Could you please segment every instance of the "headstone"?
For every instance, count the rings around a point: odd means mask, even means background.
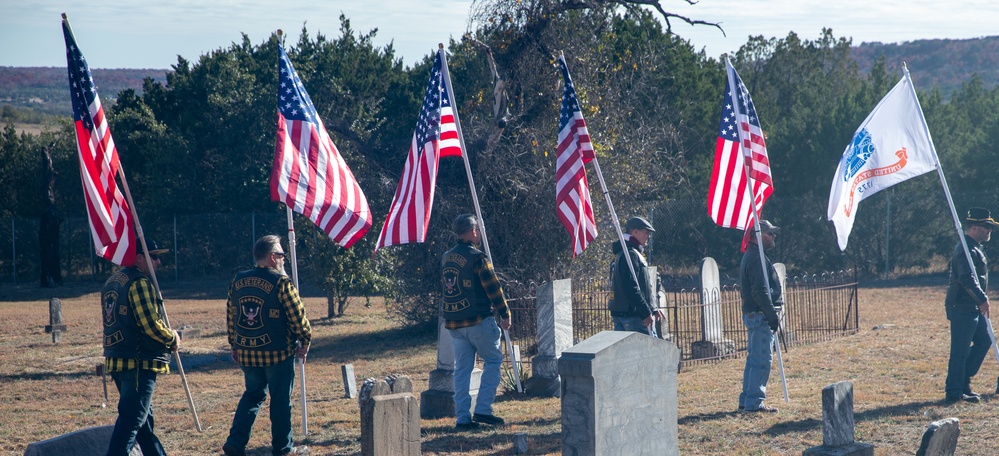
[[[454,392],[453,381],[455,356],[450,336],[444,325],[444,319],[439,317],[438,331],[437,360],[436,368],[429,373],[428,389],[420,394],[420,417],[426,419],[432,419],[455,416]],[[475,407],[482,371],[475,367],[471,373],[470,384],[471,410]]]
[[[57,344],[61,342],[61,337],[62,331],[57,329],[52,331],[52,340],[54,344]]]
[[[69,456],[91,456],[97,454],[106,454],[114,426],[109,425],[84,429],[42,441],[29,444],[25,449],[24,456],[48,456],[52,455]],[[130,456],[143,456],[137,445],[130,451]]]
[[[659,279],[658,274],[658,267],[649,265],[646,271],[647,275],[646,276],[647,286],[649,290],[653,290],[653,292],[656,297],[655,302],[651,303],[658,309],[663,306],[659,299],[658,288]],[[669,333],[668,321],[658,320],[653,323],[654,335],[656,337],[661,337],[667,340],[670,340]]]
[[[356,379],[353,364],[347,364],[341,366],[343,382],[345,390],[345,397],[353,399],[357,397],[357,390]]]
[[[407,376],[393,375],[382,380],[368,379],[363,384],[359,398],[359,404],[361,416],[361,447],[363,456],[411,456],[421,454],[420,446],[421,442],[420,421],[416,399],[412,392],[412,383]]]
[[[558,359],[563,351],[571,347],[573,342],[572,325],[572,296],[570,279],[563,279],[542,285],[537,288],[536,301],[537,335],[537,355],[531,359],[532,375],[525,383],[526,392],[531,396],[552,397],[560,397],[561,385],[558,373]]]
[[[679,361],[679,351],[673,343],[634,332],[604,331],[564,351],[558,362],[562,385],[562,453],[582,456],[607,454],[636,455],[641,454],[678,455],[677,386],[677,365]]]
[[[528,454],[529,449],[528,447],[527,432],[518,432],[513,435],[513,450],[514,454]]]
[[[804,451],[802,455],[829,456],[874,456],[874,445],[854,441],[853,385],[850,381],[842,381],[824,387],[822,391],[823,423],[823,445],[810,448]]]
[[[51,298],[49,302],[49,306],[50,320],[49,325],[45,325],[45,332],[50,333],[56,330],[65,332],[67,330],[67,326],[63,323],[61,301],[57,298]]]
[[[786,265],[783,263],[774,263],[773,266],[777,274],[780,281],[780,285],[786,298],[787,295],[786,282],[787,275],[786,270]],[[786,332],[786,322],[782,314],[780,323],[782,332]],[[787,311],[786,307],[788,302],[785,298],[784,307],[786,308],[780,309],[785,315]]]
[[[189,325],[185,325],[176,330],[182,341],[183,340],[187,340],[193,338],[200,337],[200,330],[193,327]]]
[[[923,435],[920,446],[916,454],[918,456],[951,456],[955,454],[957,444],[960,433],[959,420],[956,416],[931,423]]]
[[[716,261],[710,257],[706,257],[702,260],[701,269],[701,309],[702,339],[691,344],[691,355],[693,359],[716,358],[734,354],[736,350],[734,341],[724,338],[724,323],[722,311],[720,292],[721,288],[719,271]]]

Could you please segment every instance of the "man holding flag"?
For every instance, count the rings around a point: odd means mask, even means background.
[[[136,443],[145,455],[165,455],[164,448],[155,434],[152,401],[158,374],[169,374],[170,351],[178,350],[179,336],[164,321],[159,310],[161,306],[149,277],[151,273],[160,263],[159,255],[169,252],[147,238],[145,244],[149,249],[148,253],[143,252],[140,244],[135,264],[121,269],[106,281],[101,294],[103,325],[103,351],[105,358],[104,372],[109,373],[120,394],[117,410],[118,414],[108,447],[107,456],[126,456]]]
[[[945,400],[952,403],[961,400],[968,402],[979,402],[980,396],[972,391],[970,385],[971,379],[979,370],[992,344],[986,319],[989,318],[988,279],[987,261],[982,244],[990,239],[991,232],[999,225],[991,216],[989,210],[982,208],[970,208],[965,221],[965,239],[971,258],[972,269],[965,254],[964,246],[959,241],[953,252],[950,264],[949,283],[945,300],[946,315],[950,323],[950,339],[951,343],[945,389]]]
[[[711,182],[708,193],[707,207],[709,215],[719,226],[744,230],[742,249],[744,253],[740,267],[743,319],[747,328],[748,352],[744,371],[742,392],[739,397],[739,411],[777,413],[777,408],[764,405],[765,392],[772,364],[772,350],[776,348],[785,401],[789,400],[780,347],[774,336],[780,325],[779,316],[773,307],[782,300],[779,280],[763,250],[773,248],[778,227],[758,218],[765,202],[773,192],[773,184],[765,137],[757,111],[747,88],[726,56],[727,89],[725,94]]]

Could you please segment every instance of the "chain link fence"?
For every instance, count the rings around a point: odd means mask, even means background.
[[[861,203],[846,252],[840,252],[832,224],[826,220],[826,200],[813,198],[774,196],[767,203],[762,216],[782,227],[775,249],[768,253],[775,262],[782,262],[795,272],[857,269],[860,281],[917,274],[945,272],[956,238],[954,224],[942,191],[929,180],[921,186],[900,186],[880,193]],[[286,215],[282,212],[262,213],[223,213],[167,216],[142,220],[145,234],[172,249],[161,268],[162,280],[229,279],[238,270],[252,265],[251,248],[256,239],[265,234],[287,235]],[[657,229],[647,249],[648,261],[669,273],[667,283],[687,288],[703,257],[715,257],[724,276],[733,274],[740,258],[741,231],[717,227],[707,215],[705,200],[691,198],[652,202],[624,202],[619,214],[622,222],[632,215],[646,216]],[[16,217],[0,218],[0,284],[39,282],[39,219]],[[95,256],[86,217],[63,218],[59,238],[61,270],[65,281],[103,281],[114,266]],[[601,235],[579,258],[554,265],[550,277],[596,277],[604,280],[611,256],[608,246],[615,236],[609,217],[600,213]],[[963,219],[968,207],[979,206],[999,211],[999,194],[993,191],[953,195],[959,217]],[[496,266],[500,272],[509,267],[518,273],[520,264],[534,264],[523,259],[534,251],[529,244],[539,240],[518,233],[523,249],[513,251],[501,250]],[[298,238],[325,236],[306,220],[296,216]],[[567,234],[560,229],[532,233],[536,237],[549,234],[542,242],[567,245]],[[299,270],[308,272],[310,259],[307,243],[298,243]],[[999,259],[999,241],[985,244],[986,255]],[[490,232],[499,239],[503,238],[502,230]],[[549,223],[558,224],[552,215]]]

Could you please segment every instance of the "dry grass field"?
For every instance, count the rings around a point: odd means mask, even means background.
[[[858,335],[793,349],[784,356],[791,402],[783,403],[776,368],[771,378],[771,404],[782,408],[777,415],[740,415],[735,410],[743,363],[742,358],[686,368],[679,374],[679,442],[681,454],[765,455],[796,454],[821,443],[821,388],[843,379],[854,382],[857,441],[875,444],[877,455],[914,454],[927,424],[940,418],[957,417],[962,421],[958,454],[999,454],[999,416],[995,391],[998,368],[992,353],[972,385],[985,399],[979,404],[944,404],[942,391],[948,347],[948,327],[942,307],[944,287],[938,280],[862,287],[860,291],[860,329]],[[101,360],[97,284],[43,290],[28,286],[0,288],[0,454],[21,455],[26,444],[84,428],[114,423],[117,392],[111,384],[109,404],[104,409],[100,377],[93,370]],[[315,334],[307,368],[311,435],[300,439],[297,394],[294,413],[296,436],[318,455],[360,454],[359,412],[356,400],[344,398],[340,365],[353,363],[358,379],[400,373],[410,375],[417,395],[427,387],[428,372],[435,366],[435,334],[415,334],[392,323],[378,300],[369,308],[355,302],[343,318],[325,319],[325,299],[314,297],[305,299]],[[154,401],[158,432],[169,453],[180,455],[218,455],[243,384],[240,372],[227,358],[224,318],[225,282],[164,286],[170,320],[174,327],[189,325],[201,330],[201,337],[183,341],[181,353],[204,432],[196,432],[178,374],[160,377]],[[512,455],[512,433],[528,432],[531,454],[560,454],[560,400],[528,398],[508,391],[498,398],[495,413],[508,419],[508,427],[461,434],[453,433],[451,419],[421,421],[424,455]],[[48,321],[48,298],[61,298],[68,330],[57,346],[43,330]],[[250,455],[269,455],[269,425],[263,413],[254,428]]]

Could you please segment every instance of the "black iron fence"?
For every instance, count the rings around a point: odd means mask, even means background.
[[[747,334],[741,318],[741,299],[738,285],[728,284],[708,291],[712,308],[706,307],[702,290],[698,288],[668,288],[663,292],[662,309],[668,318],[658,324],[657,331],[674,342],[680,350],[682,366],[744,355],[747,345]],[[859,325],[856,275],[851,270],[832,273],[804,274],[789,277],[786,282],[784,316],[781,339],[783,349],[856,333]],[[606,304],[611,292],[607,285],[590,280],[573,282],[573,334],[576,343],[605,330],[613,330],[613,324]]]

